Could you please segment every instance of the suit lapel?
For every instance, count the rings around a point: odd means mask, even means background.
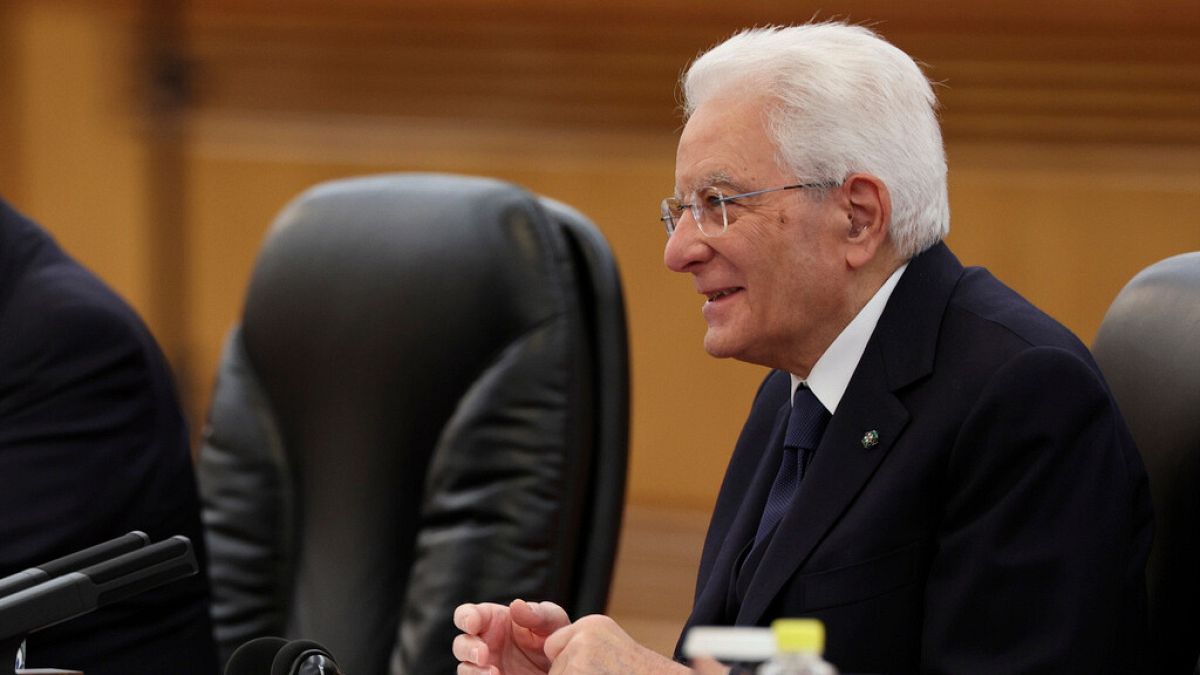
[[[809,557],[869,482],[882,461],[889,455],[908,422],[910,414],[894,393],[932,372],[939,327],[950,296],[964,269],[944,244],[938,244],[912,260],[888,302],[836,412],[833,416],[809,467],[795,501],[776,531],[786,535],[773,537],[750,584],[736,620],[737,625],[756,625],[781,589]],[[864,435],[874,430],[878,442],[864,442]],[[761,512],[762,501],[754,502]]]
[[[725,536],[713,568],[713,572],[696,600],[692,616],[715,624],[726,620],[728,595],[741,551],[754,538],[766,499],[781,459],[783,438],[791,403],[785,400],[778,410],[769,436],[766,440],[763,453],[735,517]]]
[[[781,521],[777,532],[786,535],[773,537],[749,586],[735,622],[739,625],[755,625],[785,583],[804,562],[868,482],[902,431],[909,418],[908,412],[889,390],[882,379],[857,378],[851,385],[830,422],[808,469],[796,499]],[[867,431],[876,431],[879,441],[874,445],[864,448],[863,437]],[[879,360],[877,351],[869,350],[862,359]]]

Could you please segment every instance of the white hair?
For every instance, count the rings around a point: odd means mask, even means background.
[[[778,149],[777,161],[799,178],[840,183],[852,172],[867,172],[886,183],[892,199],[891,239],[899,254],[907,259],[941,241],[949,231],[946,160],[936,111],[938,103],[929,81],[912,58],[866,27],[833,22],[786,27],[765,27],[742,31],[698,57],[682,76],[685,117],[713,98],[729,95],[764,95],[769,99],[765,112],[768,132]]]

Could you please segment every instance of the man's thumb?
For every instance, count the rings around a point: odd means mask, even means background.
[[[513,622],[531,631],[545,636],[570,623],[569,617],[564,609],[552,602],[527,602],[518,598],[510,604],[510,615]]]

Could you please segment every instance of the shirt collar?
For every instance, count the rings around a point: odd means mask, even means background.
[[[909,263],[905,262],[891,274],[866,304],[834,340],[814,365],[807,379],[803,379],[791,374],[793,398],[797,388],[802,384],[807,385],[832,416],[836,410],[888,300]]]

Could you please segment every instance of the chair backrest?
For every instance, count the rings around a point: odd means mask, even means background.
[[[614,259],[604,239],[588,220],[568,207],[499,181],[444,175],[388,175],[323,183],[299,197],[281,213],[256,262],[241,321],[227,341],[198,464],[210,554],[217,636],[224,660],[240,643],[267,634],[320,641],[350,673],[454,674],[452,610],[460,602],[507,602],[516,597],[556,600],[574,615],[603,611],[608,593],[623,502],[628,430],[628,368],[623,298]]]
[[[1151,671],[1155,673],[1192,673],[1200,653],[1200,251],[1162,260],[1137,274],[1118,295],[1102,322],[1093,350],[1143,456],[1147,468],[1155,512],[1155,539],[1147,570],[1150,616]]]

